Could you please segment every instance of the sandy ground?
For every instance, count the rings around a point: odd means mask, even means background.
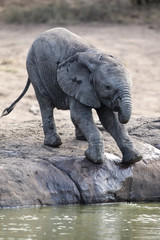
[[[99,25],[94,24],[90,25],[67,26],[68,29],[80,35],[102,50],[109,54],[115,55],[118,58],[125,64],[132,77],[133,81],[132,93],[133,99],[133,118],[142,117],[153,117],[158,118],[160,115],[160,68],[159,64],[160,54],[160,29],[150,29],[149,27],[141,25]],[[4,25],[0,24],[0,112],[11,104],[21,93],[25,85],[27,78],[27,74],[25,66],[25,62],[28,51],[34,39],[43,31],[56,26],[46,25],[29,25],[25,26],[19,25]],[[43,143],[43,133],[41,125],[41,118],[37,101],[31,86],[26,95],[17,105],[13,112],[6,117],[0,119],[0,130],[1,148],[5,148],[7,143],[7,148],[21,145],[20,141],[24,140],[23,144],[29,144],[30,147],[35,142],[38,144]],[[66,154],[69,148],[69,153],[76,151],[76,154],[82,155],[81,150],[86,148],[86,143],[74,140],[74,129],[70,119],[69,111],[65,111],[55,110],[55,116],[59,133],[61,135],[63,142],[67,142],[59,149],[53,150],[55,154]],[[99,120],[95,116],[95,121]]]

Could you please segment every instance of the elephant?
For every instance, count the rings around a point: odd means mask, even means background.
[[[132,164],[141,160],[142,156],[135,148],[133,143],[124,125],[128,122],[131,116],[132,109],[131,88],[131,79],[124,65],[116,58],[103,52],[95,47],[79,36],[64,28],[53,28],[42,33],[33,43],[30,49],[27,57],[26,64],[28,75],[28,80],[25,88],[19,97],[7,108],[3,112],[2,116],[6,115],[12,111],[18,101],[22,98],[29,88],[30,83],[32,83],[35,93],[37,99],[40,107],[43,125],[44,135],[44,144],[53,147],[59,147],[62,143],[61,139],[57,132],[53,114],[54,108],[65,110],[70,110],[71,119],[75,127],[75,135],[78,140],[86,140],[88,143],[88,148],[85,152],[85,157],[94,163],[100,164],[104,162],[104,145],[101,134],[93,120],[92,109],[95,109],[100,120],[105,129],[115,140],[122,154],[122,164]]]

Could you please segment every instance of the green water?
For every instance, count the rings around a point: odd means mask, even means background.
[[[0,209],[0,240],[50,240],[54,239],[67,240],[98,240],[102,239],[115,240],[128,240],[133,239],[152,240],[152,239],[156,240],[160,239],[160,204],[133,204],[122,203],[118,204],[97,205],[79,206],[66,206],[37,208],[15,209]]]

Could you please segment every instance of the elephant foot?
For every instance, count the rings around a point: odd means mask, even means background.
[[[142,155],[139,153],[137,153],[139,152],[135,150],[133,151],[134,150],[126,152],[124,153],[126,154],[123,154],[122,164],[132,164],[136,162],[138,162],[142,159]]]
[[[55,135],[51,135],[45,136],[44,145],[50,146],[51,147],[59,147],[62,143],[61,139],[56,133]]]
[[[94,148],[92,147],[93,148],[89,147],[85,152],[85,155],[87,159],[94,163],[98,164],[102,164],[104,161],[104,154],[102,150],[101,151],[94,146]]]

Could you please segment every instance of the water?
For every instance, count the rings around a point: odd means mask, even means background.
[[[151,240],[156,240],[160,239],[160,204],[133,204],[122,203],[118,204],[97,205],[77,206],[66,206],[37,208],[15,209],[0,209],[0,240],[51,240],[53,239],[60,240],[126,240],[134,239]]]

